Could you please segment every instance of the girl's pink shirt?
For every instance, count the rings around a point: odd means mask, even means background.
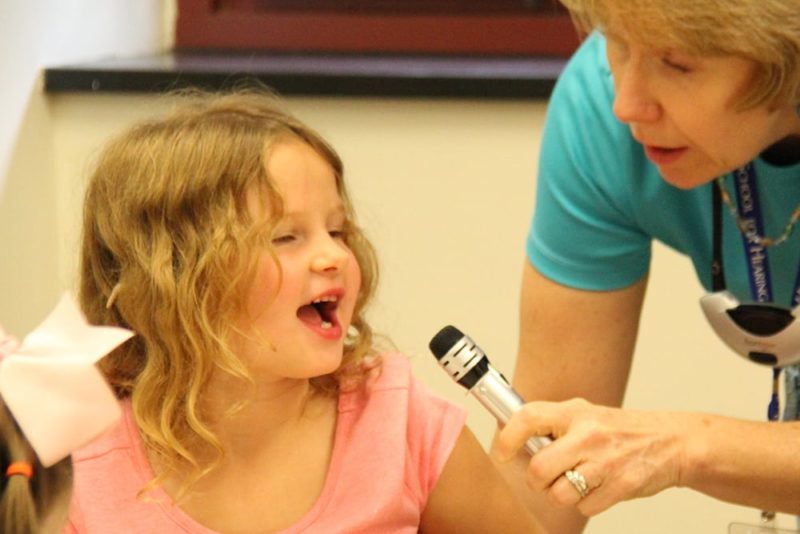
[[[321,495],[305,516],[281,533],[374,533],[417,532],[422,512],[464,425],[466,414],[463,409],[432,393],[413,377],[408,359],[398,354],[383,354],[383,370],[375,382],[361,389],[340,395],[332,458]],[[137,499],[136,494],[154,477],[132,414],[130,402],[122,403],[124,415],[119,424],[93,443],[73,454],[75,486],[66,533],[214,533],[183,512],[160,487]]]

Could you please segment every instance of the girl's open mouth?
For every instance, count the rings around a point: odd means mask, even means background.
[[[339,303],[339,296],[329,295],[314,299],[313,301],[300,307],[297,312],[297,317],[304,323],[317,333],[326,338],[334,339],[340,337],[342,329],[337,317],[336,313]]]

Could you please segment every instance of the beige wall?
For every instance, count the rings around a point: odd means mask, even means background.
[[[289,107],[319,130],[337,147],[345,161],[349,184],[362,221],[378,248],[383,274],[379,294],[371,313],[374,324],[412,358],[416,371],[427,384],[469,409],[469,423],[484,444],[489,442],[494,422],[437,368],[426,344],[439,327],[452,323],[475,338],[502,371],[511,372],[517,336],[517,295],[527,223],[532,209],[538,146],[545,107],[544,102],[504,102],[293,98]],[[78,95],[39,97],[32,98],[14,154],[0,213],[0,243],[4,256],[0,269],[4,298],[0,300],[0,316],[12,332],[24,333],[55,303],[59,291],[73,287],[82,186],[90,161],[105,138],[133,120],[166,108],[168,103],[158,97],[123,95]],[[730,355],[704,326],[697,301],[701,293],[687,260],[657,245],[650,289],[627,404],[637,408],[705,410],[760,420],[768,392],[769,373]],[[672,490],[651,499],[622,504],[591,522],[588,534],[643,532],[656,534],[724,532],[731,519],[755,520],[756,511],[721,504],[688,491]]]
[[[348,179],[363,221],[379,250],[383,272],[382,285],[372,312],[373,323],[410,356],[420,377],[435,389],[469,408],[468,422],[485,445],[490,438],[495,423],[439,370],[426,348],[428,340],[442,325],[453,323],[476,339],[502,371],[511,372],[517,336],[517,294],[526,229],[532,205],[544,103],[428,100],[291,99],[291,108],[333,141],[346,162]],[[0,322],[19,336],[31,329],[55,303],[61,291],[73,287],[82,183],[93,154],[107,136],[137,118],[163,108],[167,104],[152,96],[79,95],[47,97],[35,81],[37,69],[45,65],[154,51],[170,46],[174,0],[106,1],[9,0],[0,19],[0,45],[14,53],[5,57],[0,104],[5,119],[0,130]],[[628,407],[711,411],[761,420],[769,387],[769,372],[733,357],[706,329],[697,302],[701,292],[687,261],[658,245],[627,402]],[[718,503],[688,491],[672,490],[653,498],[622,504],[592,521],[587,534],[650,533],[724,533],[731,519],[756,520],[756,511]]]

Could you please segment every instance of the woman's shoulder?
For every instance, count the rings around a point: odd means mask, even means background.
[[[561,96],[568,95],[572,105],[597,105],[602,102],[602,108],[606,108],[606,104],[612,101],[614,93],[612,76],[606,55],[606,40],[602,34],[595,32],[588,36],[566,64],[556,83],[554,90],[557,105]]]
[[[617,119],[613,113],[614,87],[610,69],[605,54],[605,39],[600,33],[592,33],[584,42],[568,63],[559,78],[548,102],[547,118],[543,134],[540,167],[540,175],[546,179],[551,175],[565,175],[570,182],[578,174],[584,178],[597,180],[600,188],[604,187],[612,194],[622,194],[630,189],[622,186],[629,182],[638,183],[644,175],[657,177],[657,173],[646,160],[640,146],[632,136],[628,127]]]
[[[569,61],[569,65],[574,68],[579,66],[604,73],[610,76],[611,72],[606,57],[606,38],[600,31],[594,31],[587,36],[573,55]]]

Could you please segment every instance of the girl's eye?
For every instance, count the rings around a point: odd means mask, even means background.
[[[337,239],[343,239],[345,238],[347,233],[344,229],[332,229],[334,230],[329,230],[329,234],[332,238]]]
[[[295,236],[292,234],[283,234],[277,236],[272,239],[272,243],[275,245],[287,244],[292,242],[295,240]]]

